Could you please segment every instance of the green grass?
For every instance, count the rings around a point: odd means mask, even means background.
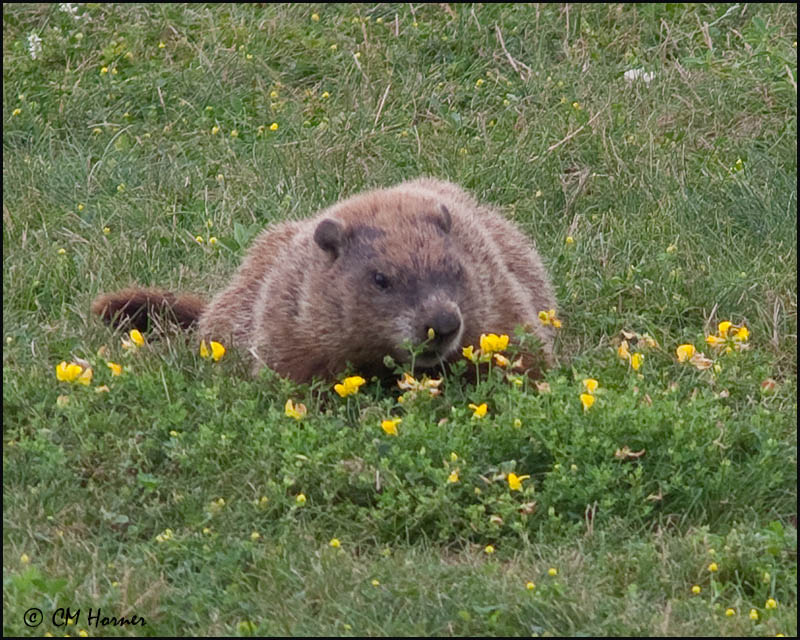
[[[797,465],[796,7],[792,5],[350,5],[85,5],[73,16],[54,5],[7,5],[3,17],[3,297],[4,634],[261,635],[795,635],[797,631]],[[510,384],[497,367],[473,385],[452,371],[438,397],[397,398],[399,391],[372,383],[342,400],[325,384],[299,388],[267,372],[255,380],[233,349],[218,364],[200,360],[195,339],[169,336],[132,353],[88,312],[94,295],[133,283],[211,294],[224,284],[258,231],[271,221],[305,217],[347,195],[422,175],[451,179],[514,219],[534,238],[552,273],[563,322],[548,390]],[[724,319],[749,328],[748,349],[717,354],[704,340]],[[624,330],[654,337],[638,374],[616,355]],[[95,374],[89,387],[56,381],[55,365],[88,360]],[[703,370],[677,361],[675,348],[689,342],[719,365]],[[147,626],[93,626],[88,609],[106,616],[144,617]],[[599,381],[595,404],[586,412],[578,399],[589,376]],[[299,423],[284,415],[285,400],[305,403],[309,414]],[[59,606],[81,614],[66,630],[53,622]],[[41,626],[27,627],[22,616],[34,606],[45,615]],[[640,67],[656,76],[628,84],[622,74]],[[401,416],[396,438],[382,432],[380,421]],[[531,476],[514,492],[505,480],[510,472]],[[478,420],[467,406],[484,402],[490,411]],[[124,375],[113,378],[105,361],[122,363]],[[31,58],[31,33],[41,37],[41,52]]]

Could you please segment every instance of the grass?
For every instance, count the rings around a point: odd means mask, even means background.
[[[4,634],[257,635],[795,635],[797,631],[796,507],[797,499],[796,7],[792,5],[135,5],[83,5],[73,15],[55,5],[8,5],[3,13],[3,298]],[[369,385],[343,400],[327,384],[297,387],[267,372],[253,380],[233,349],[218,363],[199,358],[195,339],[171,336],[130,351],[87,311],[95,294],[136,283],[211,294],[224,284],[257,232],[271,221],[304,217],[344,196],[425,174],[453,180],[516,220],[536,242],[550,269],[560,304],[559,362],[540,388],[510,384],[498,367],[472,385],[454,370],[437,398]],[[725,319],[751,331],[744,350],[717,351],[705,342]],[[88,386],[56,381],[55,365],[81,359],[91,364],[95,376]],[[653,337],[655,347],[629,336],[629,350],[645,354],[638,372],[617,355],[623,332]],[[707,355],[710,368],[677,362],[676,347],[688,342]],[[144,618],[146,625],[104,626],[89,619],[91,615]],[[283,413],[287,398],[306,405],[309,414],[299,423]],[[591,409],[580,406],[586,378],[600,381]],[[27,626],[22,616],[32,607],[42,610],[41,626]],[[624,72],[641,67],[655,76],[627,83]],[[394,437],[379,428],[389,416],[402,417]],[[506,481],[511,472],[527,477],[515,492]],[[467,406],[485,402],[489,412],[479,420]],[[124,374],[115,378],[105,361],[121,363]],[[76,624],[62,627],[68,606]]]

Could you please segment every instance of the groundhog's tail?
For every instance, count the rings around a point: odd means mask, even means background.
[[[174,323],[185,329],[192,327],[198,320],[206,304],[201,298],[190,294],[176,294],[162,290],[147,288],[129,288],[117,292],[99,295],[92,303],[91,310],[109,324],[129,328],[134,328],[144,331],[156,327],[161,323]]]

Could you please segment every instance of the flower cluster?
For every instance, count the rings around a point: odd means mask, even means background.
[[[718,328],[718,334],[705,336],[707,344],[716,349],[724,349],[724,353],[729,353],[734,350],[741,350],[747,348],[746,342],[748,341],[750,333],[745,325],[738,327],[729,321],[724,321],[719,323]]]
[[[67,364],[65,360],[60,363],[56,367],[56,376],[59,381],[70,382],[77,382],[83,385],[88,386],[91,382],[93,375],[92,367],[82,365],[75,363],[71,363]]]
[[[505,334],[500,335],[489,333],[480,335],[480,349],[476,352],[473,345],[462,348],[462,353],[467,359],[476,364],[489,362],[493,357],[498,366],[516,368],[522,366],[521,358],[513,362],[500,353],[506,350],[509,344],[509,336]]]
[[[421,380],[416,380],[410,373],[405,372],[397,384],[405,393],[397,400],[401,402],[412,400],[419,393],[426,393],[432,396],[440,395],[441,391],[439,388],[443,381],[443,378],[433,379],[424,374]]]
[[[634,371],[639,371],[644,361],[644,354],[641,352],[646,348],[657,348],[658,344],[654,339],[647,334],[641,334],[630,332],[622,331],[623,338],[617,350],[617,354],[620,359],[626,361]],[[635,338],[637,351],[632,352],[629,349],[629,340],[633,341]]]
[[[334,385],[334,390],[342,397],[346,397],[354,394],[358,392],[360,386],[366,383],[365,379],[359,376],[350,376],[352,377],[347,377],[340,383]]]
[[[680,345],[676,349],[676,355],[679,363],[689,362],[699,370],[704,370],[709,368],[713,365],[713,361],[706,357],[704,353],[698,352],[693,345],[688,343]]]
[[[593,405],[595,401],[595,398],[594,394],[599,385],[598,381],[592,378],[583,379],[583,385],[585,389],[584,393],[580,394],[580,399],[584,411],[588,411]]]
[[[541,311],[538,313],[538,317],[542,325],[546,326],[550,325],[557,329],[561,328],[562,324],[560,320],[556,318],[556,311],[553,309],[546,311]]]
[[[285,406],[285,415],[299,421],[304,418],[307,413],[307,409],[305,405],[301,403],[294,405],[291,399],[287,399]]]

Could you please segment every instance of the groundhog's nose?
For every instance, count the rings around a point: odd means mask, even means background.
[[[430,319],[430,323],[426,330],[428,333],[432,328],[434,336],[432,341],[434,345],[446,345],[456,337],[461,328],[461,318],[459,314],[454,311],[448,310],[440,310]]]

